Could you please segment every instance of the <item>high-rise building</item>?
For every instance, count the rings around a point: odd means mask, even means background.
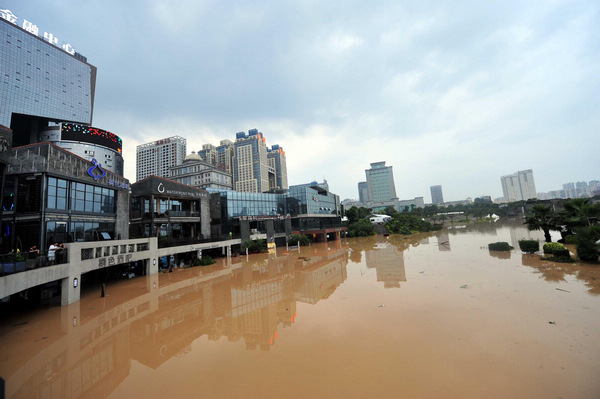
[[[386,161],[371,163],[371,168],[366,170],[365,170],[368,189],[369,200],[374,203],[390,201],[396,198],[395,183],[394,185],[392,166],[386,166]]]
[[[369,200],[368,190],[368,186],[366,181],[362,182],[359,182],[358,185],[359,198],[359,202],[364,204],[368,202]]]
[[[13,147],[40,142],[40,132],[46,129],[50,122],[71,122],[88,125],[92,123],[96,78],[96,67],[88,63],[86,57],[74,51],[70,44],[61,42],[53,34],[42,30],[30,21],[16,16],[9,10],[0,10],[0,60],[2,72],[0,78],[0,124],[11,128],[13,132]]]
[[[284,190],[288,189],[287,172],[286,158],[285,153],[279,145],[272,145],[271,149],[267,149],[267,157],[269,165],[269,176],[270,174],[269,187],[270,190]]]
[[[221,169],[217,166],[206,162],[196,153],[193,152],[185,157],[182,164],[171,167],[170,172],[170,179],[180,183],[203,189],[210,188],[232,190],[232,174]]]
[[[501,179],[502,188],[505,201],[511,202],[525,200],[537,197],[532,169],[519,171],[511,175],[502,176]]]
[[[179,136],[171,137],[136,146],[136,180],[138,181],[152,175],[166,178],[170,177],[170,169],[171,167],[182,163],[186,153],[186,139]]]
[[[287,177],[287,171],[285,153],[280,146],[274,145],[271,149],[267,149],[266,140],[263,134],[256,129],[252,129],[248,131],[248,134],[241,132],[236,133],[236,140],[234,144],[233,170],[234,182],[234,190],[242,192],[266,192],[271,190],[288,188]]]
[[[216,147],[217,155],[217,166],[221,169],[232,174],[233,170],[233,166],[234,144],[231,140],[220,140],[220,146]]]
[[[442,204],[444,203],[442,190],[442,186],[440,185],[435,185],[430,187],[431,194],[432,200],[432,204]]]
[[[202,149],[203,150],[198,151],[197,155],[199,155],[206,162],[210,164],[215,165],[217,164],[217,151],[215,146],[211,144],[203,144]]]

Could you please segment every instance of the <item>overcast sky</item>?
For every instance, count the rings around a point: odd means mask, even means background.
[[[177,134],[187,139],[188,153],[207,143],[218,145],[221,139],[235,140],[235,132],[256,128],[265,134],[268,145],[280,144],[286,152],[289,184],[328,180],[331,191],[343,198],[358,198],[357,186],[372,162],[385,161],[393,167],[397,195],[401,200],[421,196],[430,203],[430,186],[441,184],[446,202],[484,195],[502,197],[501,176],[532,168],[538,193],[561,188],[563,182],[600,180],[600,2],[594,1],[308,1],[114,1],[110,0],[74,1],[0,0],[1,7],[68,42],[98,68],[93,125],[119,135],[123,140],[126,178],[135,181],[135,146]]]

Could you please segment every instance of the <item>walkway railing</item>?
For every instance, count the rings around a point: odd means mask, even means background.
[[[68,263],[68,249],[55,251],[54,257],[48,257],[48,252],[44,251],[37,254],[31,254],[27,252],[12,253],[0,255],[0,276],[17,273],[24,272],[35,269],[61,264]]]

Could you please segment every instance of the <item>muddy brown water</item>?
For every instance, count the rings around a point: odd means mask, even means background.
[[[277,254],[222,259],[214,266],[186,269],[109,284],[105,299],[96,290],[83,293],[81,301],[68,307],[34,311],[0,319],[0,374],[6,381],[6,398],[346,398],[600,398],[600,266],[589,264],[558,264],[520,253],[516,240],[543,237],[517,224],[460,226],[426,235],[363,238],[317,245],[290,252],[280,248]],[[489,252],[488,243],[507,240],[518,249],[506,253]]]

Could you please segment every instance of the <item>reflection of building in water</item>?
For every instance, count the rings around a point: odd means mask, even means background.
[[[403,255],[403,251],[392,245],[387,242],[378,242],[373,249],[365,251],[366,264],[368,268],[375,268],[378,282],[383,281],[385,288],[400,287],[400,282],[406,282],[405,268]]]
[[[543,234],[541,230],[530,231],[527,226],[523,224],[524,225],[513,226],[509,229],[510,235],[511,245],[515,248],[519,248],[518,241],[521,240],[535,240],[544,241]]]
[[[438,249],[440,251],[451,251],[449,236],[448,232],[445,230],[441,230],[438,235],[437,233]]]
[[[105,312],[93,307],[79,311],[79,303],[56,310],[63,317],[44,327],[53,332],[48,340],[38,340],[34,343],[18,339],[11,343],[7,338],[0,342],[0,351],[11,361],[0,360],[0,371],[6,382],[6,397],[107,397],[129,374],[132,358],[154,370],[173,356],[191,351],[192,342],[205,335],[210,341],[224,337],[233,342],[243,339],[247,348],[268,350],[277,338],[278,328],[292,326],[296,316],[296,301],[315,303],[331,295],[346,278],[347,248],[314,244],[310,257],[300,258],[296,255],[281,257],[253,257],[259,261],[236,258],[239,262],[230,267],[209,269],[191,279],[187,273],[174,273],[167,276],[148,276],[147,289],[137,296],[132,295],[135,290],[123,290],[126,299]]]
[[[75,398],[92,396],[103,398],[108,396],[127,378],[131,366],[130,341],[130,326],[156,308],[149,293],[122,302],[119,306],[98,314],[91,310],[80,311],[78,303],[55,310],[61,313],[54,323],[43,325],[50,339],[27,342],[23,340],[7,343],[5,338],[0,350],[4,354],[13,353],[10,363],[20,367],[14,370],[7,369],[7,364],[2,364],[2,376],[6,382],[6,397],[60,397]]]
[[[279,326],[287,327],[292,325],[296,316],[296,300],[314,303],[330,295],[346,277],[347,250],[337,246],[313,245],[314,251],[321,249],[322,254],[316,253],[306,261],[293,256],[261,258],[250,263],[243,259],[229,269],[222,270],[220,276],[204,276],[206,281],[187,286],[159,299],[159,310],[150,315],[135,326],[140,343],[137,348],[132,348],[133,358],[155,369],[173,355],[182,351],[203,334],[210,340],[217,340],[224,336],[234,343],[243,339],[248,349],[269,350],[276,339]]]
[[[324,266],[310,264],[306,265],[302,265],[300,270],[297,269],[294,282],[295,290],[295,299],[298,301],[311,304],[316,304],[319,300],[328,298],[335,290],[338,286],[346,280],[347,276],[347,268],[346,270],[347,259],[343,258],[329,262]]]

